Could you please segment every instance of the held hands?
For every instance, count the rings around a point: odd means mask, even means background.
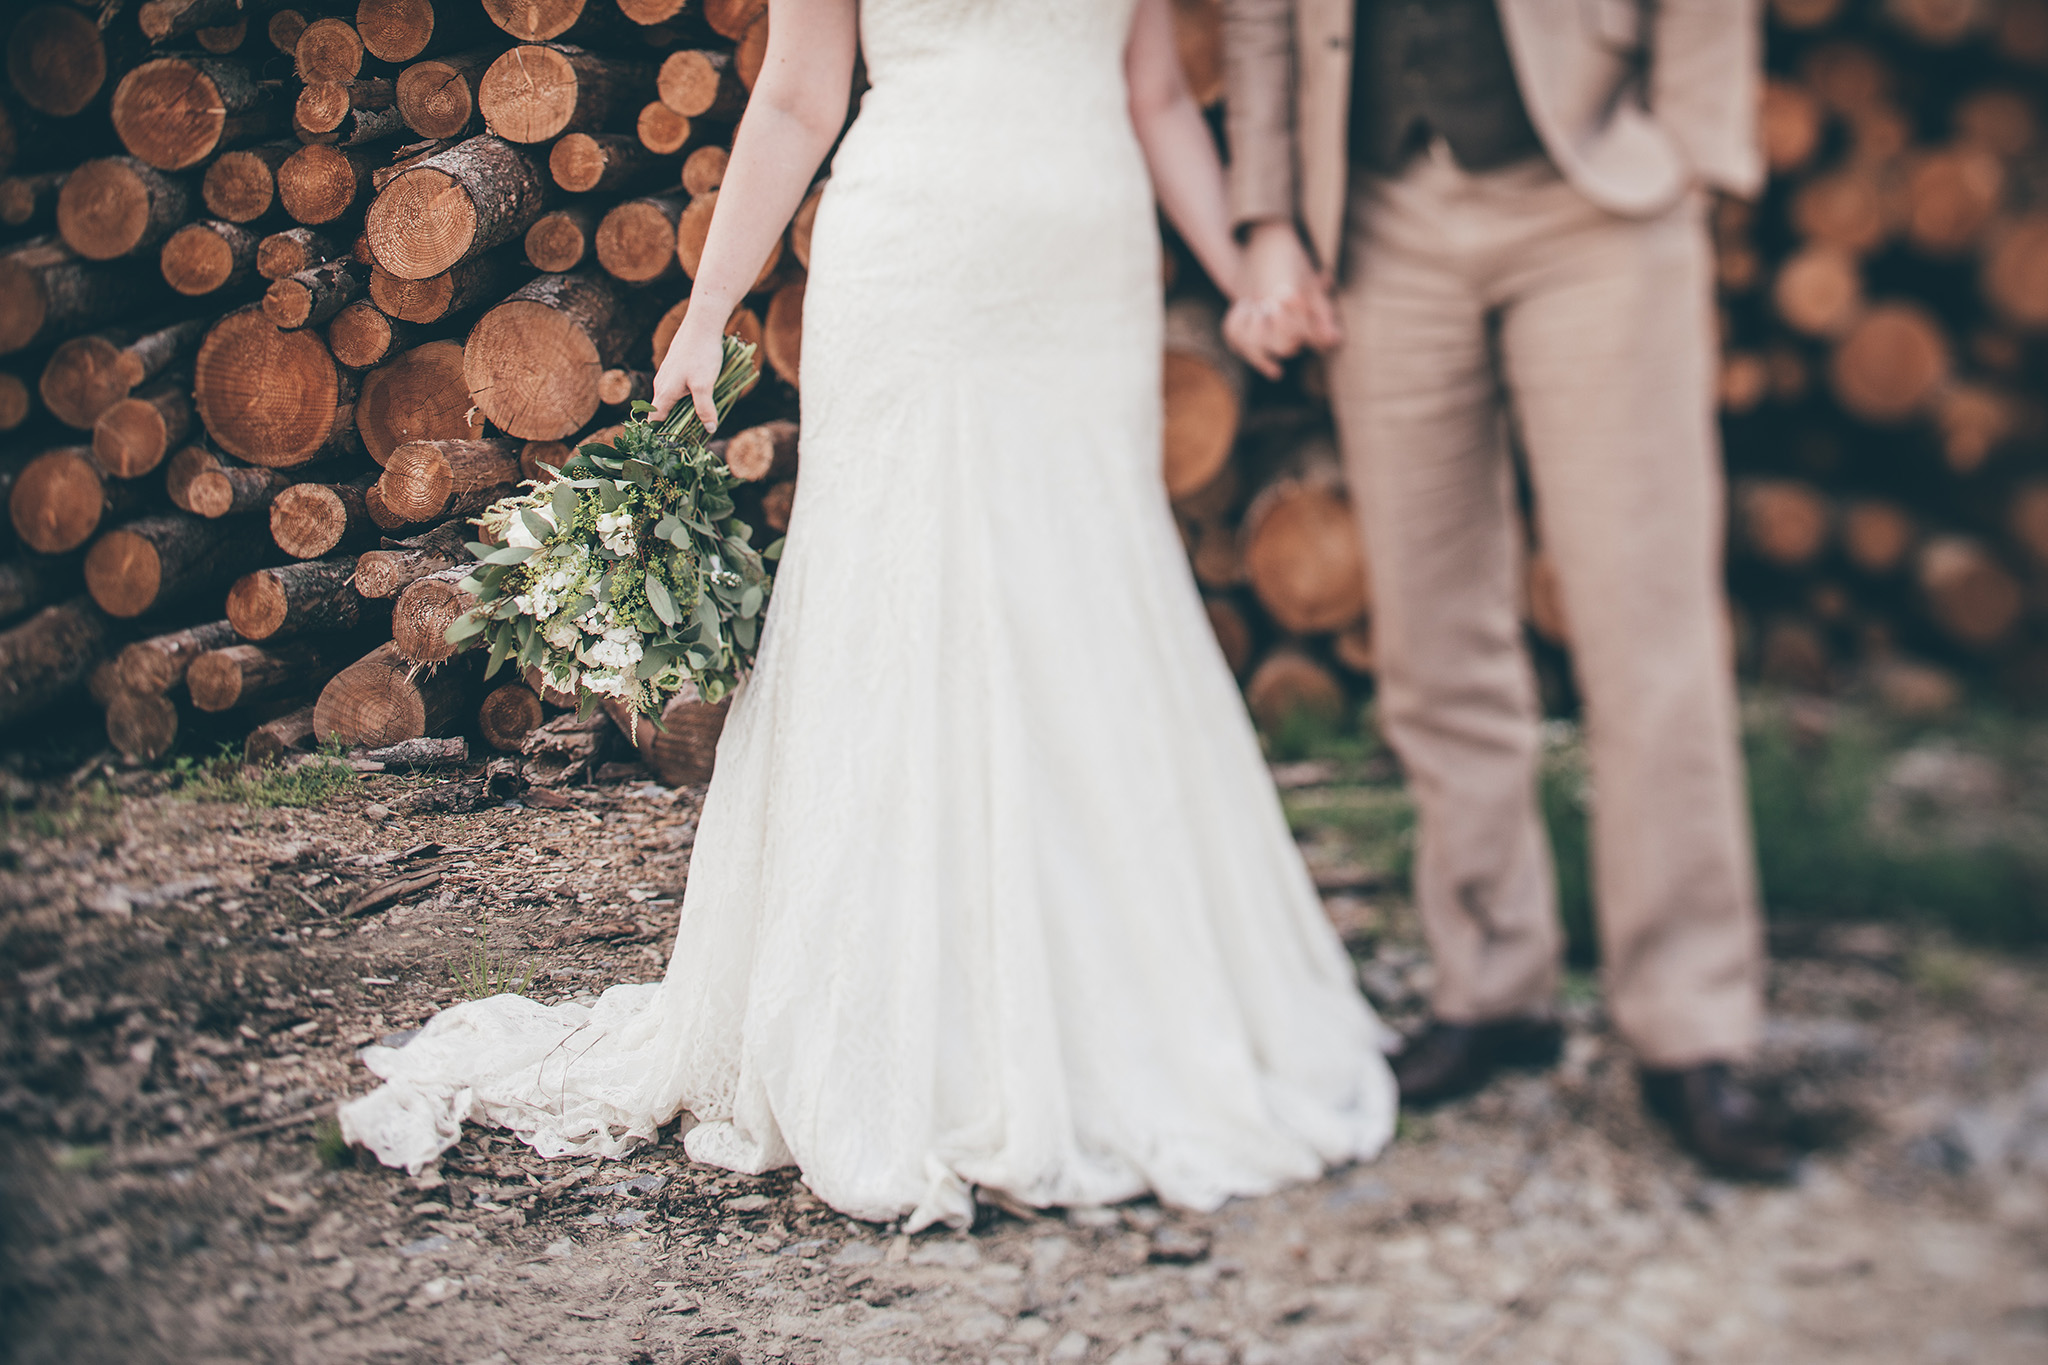
[[[653,386],[652,415],[657,420],[666,416],[678,401],[691,401],[708,434],[716,431],[718,419],[713,395],[723,364],[723,336],[717,331],[698,326],[695,312],[687,314],[659,365]]]
[[[1306,346],[1321,350],[1340,344],[1342,336],[1331,300],[1291,223],[1274,220],[1256,224],[1243,252],[1242,290],[1223,323],[1225,341],[1255,369],[1270,379],[1279,377],[1281,363]]]

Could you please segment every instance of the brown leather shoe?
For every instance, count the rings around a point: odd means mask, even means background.
[[[1555,1064],[1561,1052],[1562,1030],[1555,1021],[1521,1018],[1473,1024],[1454,1024],[1433,1020],[1391,1060],[1402,1103],[1412,1106],[1434,1105],[1478,1091],[1502,1068],[1543,1069]]]
[[[1774,1182],[1788,1180],[1796,1169],[1797,1153],[1784,1137],[1782,1126],[1769,1120],[1753,1092],[1733,1076],[1726,1063],[1710,1063],[1678,1070],[1643,1069],[1639,1078],[1646,1108],[1666,1125],[1677,1142],[1712,1172],[1732,1178]]]

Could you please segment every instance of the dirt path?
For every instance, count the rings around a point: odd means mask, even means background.
[[[696,826],[694,798],[630,782],[574,792],[567,808],[445,812],[447,783],[385,775],[314,810],[255,810],[150,792],[155,778],[128,775],[129,793],[14,817],[0,852],[0,1312],[0,1353],[22,1361],[601,1362],[760,1361],[1471,1362],[2029,1362],[2048,1358],[2048,973],[2040,961],[1966,954],[1868,926],[1780,944],[1767,1071],[1831,1142],[1794,1188],[1757,1191],[1703,1179],[1639,1118],[1629,1066],[1583,985],[1575,992],[1566,1065],[1405,1126],[1384,1160],[1200,1217],[1142,1205],[1022,1219],[991,1209],[975,1234],[908,1237],[832,1215],[787,1176],[747,1179],[685,1164],[674,1138],[626,1163],[549,1163],[474,1131],[428,1178],[364,1168],[320,1143],[317,1114],[367,1082],[353,1052],[457,999],[487,917],[492,970],[535,968],[531,994],[561,1000],[660,972]],[[1399,907],[1354,893],[1333,905],[1361,957],[1363,979],[1394,1018],[1411,1014],[1423,966]],[[350,905],[397,880],[406,896],[352,917]]]

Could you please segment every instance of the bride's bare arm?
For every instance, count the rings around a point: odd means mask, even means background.
[[[771,0],[769,40],[764,64],[738,128],[686,315],[658,369],[652,401],[658,415],[688,395],[708,429],[716,426],[711,392],[720,368],[723,328],[803,198],[817,169],[840,130],[846,113],[857,46],[856,0]]]
[[[1175,38],[1170,0],[1139,0],[1125,59],[1132,120],[1162,209],[1224,295],[1235,300],[1240,290],[1241,252],[1232,236],[1223,169],[1209,129],[1185,81]]]

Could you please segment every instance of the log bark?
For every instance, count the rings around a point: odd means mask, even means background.
[[[28,383],[20,375],[10,372],[0,372],[0,432],[12,432],[22,427],[35,412],[35,399]]]
[[[709,783],[715,766],[716,748],[732,702],[730,696],[713,705],[705,703],[687,686],[662,709],[662,730],[643,717],[636,720],[627,706],[609,699],[603,708],[615,726],[632,740],[643,760],[665,786],[696,787]]]
[[[351,369],[364,370],[384,363],[421,343],[422,328],[390,318],[368,300],[359,300],[342,309],[329,326],[327,340],[336,362]]]
[[[776,420],[737,432],[728,441],[724,456],[727,467],[738,478],[752,482],[784,480],[797,473],[799,428],[794,421]]]
[[[1376,673],[1376,655],[1370,618],[1364,618],[1331,637],[1331,656],[1339,666],[1357,675],[1369,677]]]
[[[178,600],[243,571],[268,549],[262,538],[243,526],[172,512],[133,520],[98,537],[87,553],[84,569],[88,591],[103,611],[116,618],[134,618]]]
[[[478,715],[479,731],[486,742],[501,752],[518,753],[528,733],[538,728],[544,719],[542,702],[532,689],[523,683],[507,683],[496,688],[486,695],[480,704]]]
[[[193,704],[200,711],[215,713],[320,687],[357,656],[345,641],[324,640],[295,642],[272,646],[238,643],[206,652],[193,660],[184,679]]]
[[[769,530],[778,533],[786,532],[790,525],[797,485],[796,480],[792,479],[771,485],[763,494],[762,505],[763,520]]]
[[[1816,562],[1825,551],[1832,528],[1832,510],[1825,496],[1812,485],[1796,480],[1756,478],[1736,481],[1730,496],[1731,528],[1738,546],[1757,559],[1785,569],[1801,568]]]
[[[11,622],[27,613],[74,594],[78,586],[78,566],[76,561],[36,555],[24,555],[0,562],[0,622]]]
[[[161,379],[108,407],[95,422],[92,442],[93,454],[103,469],[117,478],[136,479],[157,468],[176,444],[183,442],[193,429],[194,416],[189,396],[189,376],[181,374]]]
[[[1908,558],[1918,531],[1911,515],[1894,503],[1876,499],[1862,499],[1849,503],[1841,513],[1840,528],[1843,553],[1849,563],[1866,574],[1882,576],[1895,572]]]
[[[104,262],[87,261],[73,253],[57,238],[40,238],[0,253],[0,355],[53,344],[129,315],[161,289],[161,276],[154,261],[133,258]]]
[[[762,328],[762,352],[774,371],[793,387],[800,388],[800,372],[803,302],[806,289],[805,282],[800,280],[777,290],[771,299]]]
[[[0,632],[0,729],[10,726],[75,690],[110,648],[113,634],[111,623],[86,597],[80,597],[43,609],[19,625]]]
[[[465,378],[465,347],[461,342],[447,339],[427,342],[364,374],[356,407],[356,419],[364,447],[379,465],[387,464],[393,451],[407,442],[425,440],[474,440],[483,436],[483,421],[472,400]]]
[[[524,249],[527,260],[536,270],[552,273],[566,273],[583,264],[590,252],[600,219],[598,208],[590,205],[577,205],[547,212],[529,228],[524,240]]]
[[[173,503],[183,510],[210,519],[267,509],[279,493],[292,485],[291,477],[280,471],[259,466],[224,462],[202,446],[191,446],[174,458],[166,481]]]
[[[314,705],[308,704],[264,723],[250,732],[244,742],[244,762],[258,764],[276,763],[293,754],[310,751],[314,746]]]
[[[385,506],[415,523],[441,519],[457,502],[459,495],[511,487],[520,478],[519,441],[470,439],[466,440],[417,440],[396,448],[389,457],[380,485]]]
[[[1926,404],[1949,373],[1951,366],[1950,346],[1937,320],[1916,304],[1886,303],[1867,310],[1851,327],[1830,357],[1830,382],[1838,402],[1851,415],[1872,423],[1896,423],[1913,415]]]
[[[120,689],[137,694],[164,694],[182,683],[191,663],[206,652],[238,643],[238,637],[229,621],[220,620],[158,635],[129,644],[114,658],[115,678]]]
[[[562,136],[549,151],[549,173],[559,188],[574,193],[613,193],[654,170],[662,163],[637,137],[619,134],[574,132]]]
[[[314,726],[317,741],[379,747],[425,736],[444,734],[460,725],[471,689],[468,669],[422,669],[406,663],[388,642],[340,672],[322,690],[315,707]]]
[[[599,265],[613,277],[632,284],[647,284],[677,272],[676,225],[686,206],[682,197],[665,195],[631,199],[616,206],[604,215],[596,233],[595,244]]]
[[[371,176],[382,158],[374,148],[304,145],[280,166],[277,173],[278,200],[286,213],[298,223],[317,226],[339,221],[371,193]]]
[[[360,36],[347,20],[336,17],[327,17],[311,21],[300,35],[294,50],[294,59],[297,75],[302,82],[348,82],[356,79],[362,69],[365,50]]]
[[[1839,248],[1816,244],[1798,252],[1781,264],[1773,283],[1772,296],[1777,312],[1792,329],[1807,336],[1838,337],[1854,322],[1864,306],[1860,268],[1855,257]]]
[[[20,230],[54,227],[58,198],[69,171],[53,171],[33,175],[9,176],[0,180],[0,225]]]
[[[378,139],[369,135],[376,121],[351,120],[351,114],[392,111],[390,118],[403,125],[403,118],[395,111],[396,87],[390,78],[359,78],[349,83],[317,82],[302,86],[294,105],[293,130],[303,142],[339,141],[347,146]],[[390,135],[397,130],[387,125],[382,135]]]
[[[1246,706],[1261,730],[1272,736],[1304,720],[1321,725],[1333,725],[1341,719],[1345,703],[1344,687],[1329,670],[1300,650],[1284,646],[1271,652],[1262,660],[1245,685]]]
[[[2048,480],[2035,479],[2021,485],[2011,495],[2008,507],[2007,525],[2012,540],[2030,559],[2037,568],[2048,569]]]
[[[354,25],[367,53],[387,63],[406,63],[430,53],[443,52],[485,39],[491,28],[480,10],[426,0],[359,0]]]
[[[1204,603],[1205,611],[1220,651],[1233,675],[1241,677],[1252,659],[1253,645],[1251,630],[1242,612],[1228,600],[1221,598],[1207,598]]]
[[[438,139],[459,138],[474,134],[482,126],[476,93],[485,73],[501,51],[496,47],[487,47],[416,62],[399,75],[396,90],[397,106],[407,125],[422,137]]]
[[[173,232],[159,253],[159,267],[165,281],[177,293],[189,297],[198,297],[243,285],[255,277],[260,235],[236,223],[215,219],[193,222]]]
[[[1241,419],[1246,382],[1244,366],[1226,349],[1220,333],[1221,316],[1212,306],[1185,300],[1167,309],[1163,366],[1163,467],[1169,498],[1181,498],[1211,483],[1228,460]]]
[[[767,0],[704,0],[703,12],[706,22],[722,36],[737,41],[744,38],[761,22],[767,11]]]
[[[737,40],[735,52],[735,68],[742,83],[749,92],[753,90],[766,60],[770,17],[765,4]]]
[[[62,554],[85,544],[100,526],[128,512],[142,500],[140,486],[110,478],[86,447],[67,447],[42,453],[23,466],[9,493],[10,520],[19,539],[30,548],[42,554]]]
[[[484,315],[472,332],[463,355],[469,393],[485,418],[507,434],[534,440],[562,440],[587,426],[599,407],[597,383],[604,370],[619,367],[645,332],[652,303],[643,293],[623,291],[606,276],[587,270],[568,275],[538,277]]]
[[[108,56],[101,32],[89,16],[68,5],[45,4],[26,9],[14,23],[6,42],[8,83],[23,102],[38,112],[62,119],[84,112],[102,92],[108,73]]]
[[[544,142],[569,132],[596,132],[641,106],[655,90],[655,69],[651,63],[600,54],[567,44],[517,46],[496,59],[478,86],[477,101],[487,127],[496,136],[521,144]]]
[[[2020,326],[2033,329],[2048,327],[2048,211],[2036,211],[2012,224],[1996,236],[1983,260],[1980,286],[1986,299],[2004,316]]]
[[[1934,537],[1921,547],[1915,561],[1915,578],[1931,621],[1953,641],[1974,649],[1992,649],[2012,634],[2024,613],[2024,595],[2019,581],[1980,544],[1965,536]]]
[[[466,544],[472,531],[458,521],[448,521],[406,541],[387,541],[383,548],[364,552],[356,561],[355,582],[363,597],[382,599],[394,598],[414,581],[453,566],[466,563],[471,559]]]
[[[499,29],[524,42],[539,42],[558,37],[575,29],[604,31],[608,18],[605,0],[482,0],[485,14]]]
[[[116,329],[76,338],[59,346],[45,365],[39,383],[40,395],[53,416],[68,426],[89,430],[107,408],[197,349],[208,327],[204,320],[195,319],[148,331]]]
[[[1261,491],[1248,506],[1240,531],[1245,575],[1256,597],[1283,630],[1296,634],[1311,634],[1344,628],[1366,612],[1370,605],[1369,585],[1357,521],[1342,482],[1333,449],[1324,441],[1306,443],[1294,456],[1290,468]]]
[[[373,539],[377,528],[369,516],[363,494],[374,478],[366,473],[347,483],[298,483],[281,490],[270,504],[269,517],[272,541],[287,554],[299,560],[317,559]]]
[[[382,616],[379,610],[366,610],[365,600],[353,585],[354,557],[342,556],[323,560],[303,561],[260,570],[238,579],[227,593],[225,614],[245,640],[259,641],[306,633],[351,630]]]
[[[681,172],[681,185],[685,192],[693,197],[710,193],[720,188],[729,162],[730,151],[724,146],[712,144],[694,149],[684,160]]]
[[[265,236],[260,242],[258,252],[258,271],[266,281],[280,280],[348,255],[348,249],[325,233],[310,227],[298,226]]]
[[[248,462],[276,468],[296,467],[327,455],[345,454],[356,448],[354,379],[340,372],[321,337],[309,330],[282,331],[267,319],[258,306],[231,311],[212,328],[200,347],[195,367],[194,395],[199,414],[212,438],[224,451]]]
[[[1860,163],[1805,182],[1796,193],[1790,210],[1796,232],[1808,242],[1831,246],[1855,256],[1872,254],[1892,236],[1893,224],[1880,175],[1874,167]]]
[[[208,212],[220,219],[243,224],[256,222],[278,206],[276,179],[278,170],[301,145],[295,141],[276,141],[223,153],[208,166],[202,181],[201,196]]]
[[[599,380],[599,397],[602,404],[609,406],[620,406],[636,401],[651,400],[653,375],[650,371],[624,369],[605,370]]]
[[[1824,111],[1809,90],[1787,81],[1773,78],[1765,81],[1759,122],[1761,139],[1766,164],[1773,175],[1783,176],[1801,168],[1812,160],[1819,147],[1824,127]]]
[[[160,694],[117,693],[105,704],[105,731],[109,744],[130,763],[150,763],[162,758],[173,746],[180,729],[181,717],[177,705],[169,698]]]
[[[480,135],[436,155],[390,181],[369,207],[366,230],[379,267],[401,279],[420,280],[439,274],[519,236],[545,211],[551,187],[538,157],[499,138]]]
[[[274,325],[286,330],[318,325],[326,322],[361,295],[367,285],[370,268],[347,258],[340,258],[273,282],[265,293],[262,306],[266,316]]]
[[[295,109],[293,130],[305,144],[372,151],[380,156],[386,149],[373,145],[397,139],[409,131],[402,113],[392,104],[347,106],[328,128],[301,123]],[[347,87],[307,87],[318,95],[334,89],[354,90],[366,86],[391,84],[358,80]],[[324,104],[316,104],[313,113],[316,120],[323,123],[332,111],[325,106],[335,99],[330,96]]]
[[[1959,257],[1973,249],[2003,202],[2006,178],[2004,164],[1995,153],[1965,143],[1921,155],[1908,175],[1904,191],[1906,201],[1904,230],[1907,241],[1921,252],[1934,257]]]
[[[419,280],[402,279],[373,265],[368,297],[378,308],[394,318],[418,324],[439,322],[501,299],[528,276],[524,261],[510,248],[463,262],[445,273]]]
[[[685,49],[670,53],[662,62],[655,81],[660,100],[676,112],[692,119],[706,118],[722,122],[735,122],[747,101],[747,91],[738,78],[731,51]]]
[[[635,123],[635,133],[642,146],[656,155],[667,156],[681,152],[690,142],[696,131],[692,121],[674,111],[657,99],[642,106]]]
[[[274,88],[257,83],[244,63],[213,56],[177,56],[152,60],[127,73],[116,88],[110,109],[114,128],[130,154],[161,170],[182,170],[199,165],[221,151],[286,130],[289,112]]]
[[[822,200],[825,185],[822,181],[813,186],[800,205],[794,216],[788,233],[791,253],[807,271],[810,264],[810,245],[817,212]]]
[[[260,12],[273,8],[269,0],[147,0],[138,11],[138,28],[153,43],[162,43],[169,39],[211,28],[229,27],[246,18],[251,11]]]
[[[521,449],[521,480],[542,480],[555,477],[576,451],[570,443],[561,441],[526,441]]]
[[[469,572],[469,566],[455,566],[418,579],[409,585],[397,596],[392,613],[392,644],[400,656],[414,663],[436,663],[452,658],[459,650],[446,639],[447,629],[476,604],[476,598],[459,585]]]

